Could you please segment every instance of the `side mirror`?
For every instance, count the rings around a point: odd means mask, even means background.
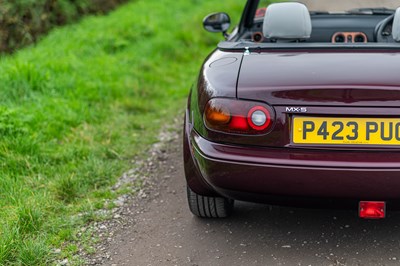
[[[222,32],[225,36],[227,31],[230,28],[231,22],[229,15],[225,13],[221,12],[219,13],[215,13],[211,14],[204,18],[203,23],[204,28],[208,31],[211,32]]]

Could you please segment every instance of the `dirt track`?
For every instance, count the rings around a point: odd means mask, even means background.
[[[187,206],[181,156],[180,139],[177,135],[174,141],[170,142],[159,162],[154,164],[150,176],[155,181],[146,198],[136,205],[131,206],[131,222],[120,228],[114,235],[111,242],[105,245],[105,249],[112,257],[103,265],[254,265],[400,265],[400,214],[392,214],[388,219],[379,221],[363,220],[357,218],[357,213],[353,211],[311,210],[277,207],[237,202],[234,215],[230,218],[223,220],[206,220],[193,217],[190,213]]]
[[[130,207],[129,223],[120,227],[103,247],[111,256],[103,265],[400,265],[400,214],[390,214],[386,220],[374,221],[359,220],[355,211],[309,210],[275,207],[243,203],[237,203],[233,217],[225,220],[205,220],[196,218],[191,215],[187,206],[181,154],[180,138],[176,137],[167,147],[162,162],[154,162],[154,168],[149,175],[154,184],[146,197]],[[346,0],[335,1],[324,0],[327,4],[346,5]],[[313,9],[312,1],[302,1],[307,3],[309,8]],[[394,1],[370,1],[376,3],[396,2]]]

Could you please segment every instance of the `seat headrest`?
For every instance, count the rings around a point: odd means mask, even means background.
[[[310,38],[312,30],[312,27],[310,14],[306,6],[303,4],[295,2],[291,2],[287,3],[277,3],[269,5],[266,12],[264,20],[263,29],[263,33],[266,38],[271,39],[296,40],[302,40]]]
[[[394,17],[392,31],[392,35],[393,39],[397,42],[400,42],[400,6],[396,11]]]

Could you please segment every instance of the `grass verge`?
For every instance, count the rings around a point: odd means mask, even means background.
[[[49,264],[56,259],[70,256],[77,250],[72,246],[62,246],[68,241],[77,239],[76,228],[92,220],[93,216],[78,216],[77,213],[90,213],[104,206],[104,199],[115,197],[109,188],[125,170],[129,169],[131,158],[136,155],[145,155],[146,148],[155,141],[162,124],[167,123],[183,108],[186,95],[203,59],[221,37],[207,33],[201,29],[201,21],[204,15],[213,11],[225,10],[235,14],[236,23],[245,1],[237,0],[216,2],[211,0],[177,0],[151,1],[137,0],[103,17],[88,17],[78,24],[54,30],[35,47],[28,48],[10,57],[2,57],[0,64],[0,136],[0,265],[40,265]],[[53,254],[52,249],[63,247],[63,254]]]

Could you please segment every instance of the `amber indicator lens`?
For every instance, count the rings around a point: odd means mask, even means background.
[[[216,98],[211,100],[210,100],[206,106],[204,113],[204,121],[207,128],[215,131],[239,134],[254,135],[260,135],[268,133],[271,128],[273,119],[271,114],[274,113],[272,107],[262,103],[232,99],[220,98]]]
[[[206,114],[206,119],[211,123],[217,125],[221,125],[228,124],[230,121],[231,117],[228,109],[224,107],[220,106],[214,106],[210,105],[208,109],[207,107]]]
[[[386,208],[386,204],[385,202],[373,201],[361,201],[359,205],[359,214],[360,218],[369,219],[381,219],[385,218]]]

